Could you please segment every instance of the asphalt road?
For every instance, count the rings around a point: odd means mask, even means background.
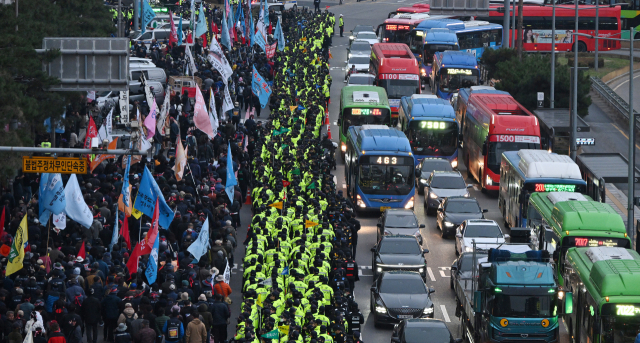
[[[609,87],[614,91],[628,103],[629,101],[629,88],[630,83],[629,78],[629,74],[627,74],[609,84]],[[637,66],[635,66],[633,87],[634,87],[633,100],[633,106],[636,111],[640,111],[640,71],[636,70]]]

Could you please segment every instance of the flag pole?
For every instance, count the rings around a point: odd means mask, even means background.
[[[199,199],[202,204],[202,200],[200,196],[198,191],[196,181],[195,183],[195,178],[193,177],[193,173],[190,167],[189,163],[186,163],[186,167],[188,167],[190,172],[188,173],[191,175],[193,183],[194,183],[194,188]]]

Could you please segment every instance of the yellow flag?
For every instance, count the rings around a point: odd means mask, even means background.
[[[187,163],[187,151],[183,147],[183,146],[179,137],[176,142],[175,157],[175,165],[173,168],[175,176],[177,181],[181,181],[183,176],[184,171]]]
[[[314,222],[309,220],[305,220],[305,228],[307,228],[319,225],[319,223],[318,222]]]
[[[278,202],[274,203],[267,206],[272,207],[282,210],[283,208],[283,202]]]
[[[292,112],[299,106],[288,106],[290,107],[290,111]]]
[[[135,217],[136,219],[140,219],[143,214],[142,212],[138,210],[134,207],[133,207],[131,211],[131,215]],[[135,204],[135,199],[133,203]],[[137,200],[137,197],[136,198]]]
[[[15,235],[14,241],[12,246],[8,257],[9,261],[6,268],[6,276],[8,276],[23,268],[24,250],[24,245],[28,240],[27,218],[26,214],[22,220],[18,229]]]
[[[266,294],[260,293],[257,298],[256,303],[257,306],[262,308],[263,306],[263,301],[266,297]]]
[[[289,325],[284,325],[282,326],[278,326],[278,328],[279,332],[283,335],[288,335],[289,331]]]

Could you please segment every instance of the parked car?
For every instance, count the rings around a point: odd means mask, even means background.
[[[436,291],[431,287],[428,288],[420,274],[416,272],[398,271],[392,271],[390,272],[383,272],[379,277],[375,279],[372,288],[371,286],[370,306],[373,316],[374,326],[378,327],[381,324],[394,324],[406,319],[427,317],[432,319],[434,315],[434,304],[430,298],[430,294]]]
[[[423,158],[420,162],[416,168],[415,174],[416,176],[416,188],[419,194],[423,194],[424,188],[430,176],[433,171],[453,171],[451,164],[448,159],[442,158]]]
[[[400,270],[418,272],[426,281],[426,269],[427,263],[424,254],[428,253],[428,249],[422,249],[420,245],[416,242],[413,236],[409,235],[390,235],[384,237],[371,249],[372,253],[372,262],[374,278],[384,271]]]
[[[509,235],[503,233],[499,225],[494,220],[480,219],[471,219],[463,221],[456,231],[456,242],[455,247],[457,256],[458,255],[463,252],[472,252],[474,247],[473,243],[475,240],[475,246],[477,250],[487,251],[492,248],[497,248],[505,243]]]
[[[472,188],[471,184],[467,185],[459,171],[434,171],[431,174],[425,185],[424,191],[425,195],[424,200],[424,208],[427,214],[431,214],[435,213],[441,201],[445,198],[453,196],[460,196],[469,197],[468,188]]]
[[[444,321],[437,319],[415,318],[417,319],[408,319],[401,322],[394,327],[391,338],[391,343],[462,343],[463,339],[455,339],[446,325]]]
[[[484,219],[484,214],[489,210],[485,209],[481,209],[476,198],[460,197],[448,197],[442,201],[437,210],[437,216],[436,220],[437,226],[441,231],[441,236],[444,238],[454,233],[456,229],[464,220],[471,219]]]
[[[380,241],[381,238],[386,235],[413,235],[421,246],[423,242],[423,238],[420,231],[421,228],[425,228],[425,224],[419,224],[416,215],[412,210],[400,209],[387,209],[382,214],[378,221],[377,228],[377,237],[376,241]]]

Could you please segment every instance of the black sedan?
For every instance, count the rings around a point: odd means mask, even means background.
[[[371,289],[370,307],[373,314],[374,326],[378,327],[381,324],[395,324],[405,319],[429,317],[434,318],[434,304],[430,298],[430,294],[436,291],[432,288],[428,288],[419,274],[414,272],[399,271],[383,272],[375,281]]]
[[[459,197],[448,197],[441,202],[437,210],[437,226],[441,231],[441,236],[444,238],[454,234],[457,227],[466,219],[484,219],[484,214],[489,210],[485,209],[481,209],[476,199],[475,198]]]
[[[419,194],[423,194],[423,190],[426,185],[428,179],[433,171],[453,171],[451,163],[448,159],[442,158],[423,158],[416,168],[415,174],[416,176],[416,188]]]
[[[378,244],[371,249],[373,253],[372,262],[374,278],[384,271],[402,270],[416,272],[420,274],[426,280],[426,269],[427,263],[423,255],[429,252],[428,249],[422,249],[413,236],[409,235],[389,235],[383,237]]]
[[[403,321],[395,326],[393,332],[392,331],[391,343],[461,343],[463,339],[455,339],[443,321],[436,319],[409,319]]]
[[[421,228],[425,228],[425,224],[419,224],[415,214],[412,210],[398,209],[386,209],[383,213],[378,222],[377,227],[377,237],[376,241],[380,241],[381,237],[385,235],[395,234],[404,235],[414,235],[421,246],[423,242],[423,238],[420,231]]]

